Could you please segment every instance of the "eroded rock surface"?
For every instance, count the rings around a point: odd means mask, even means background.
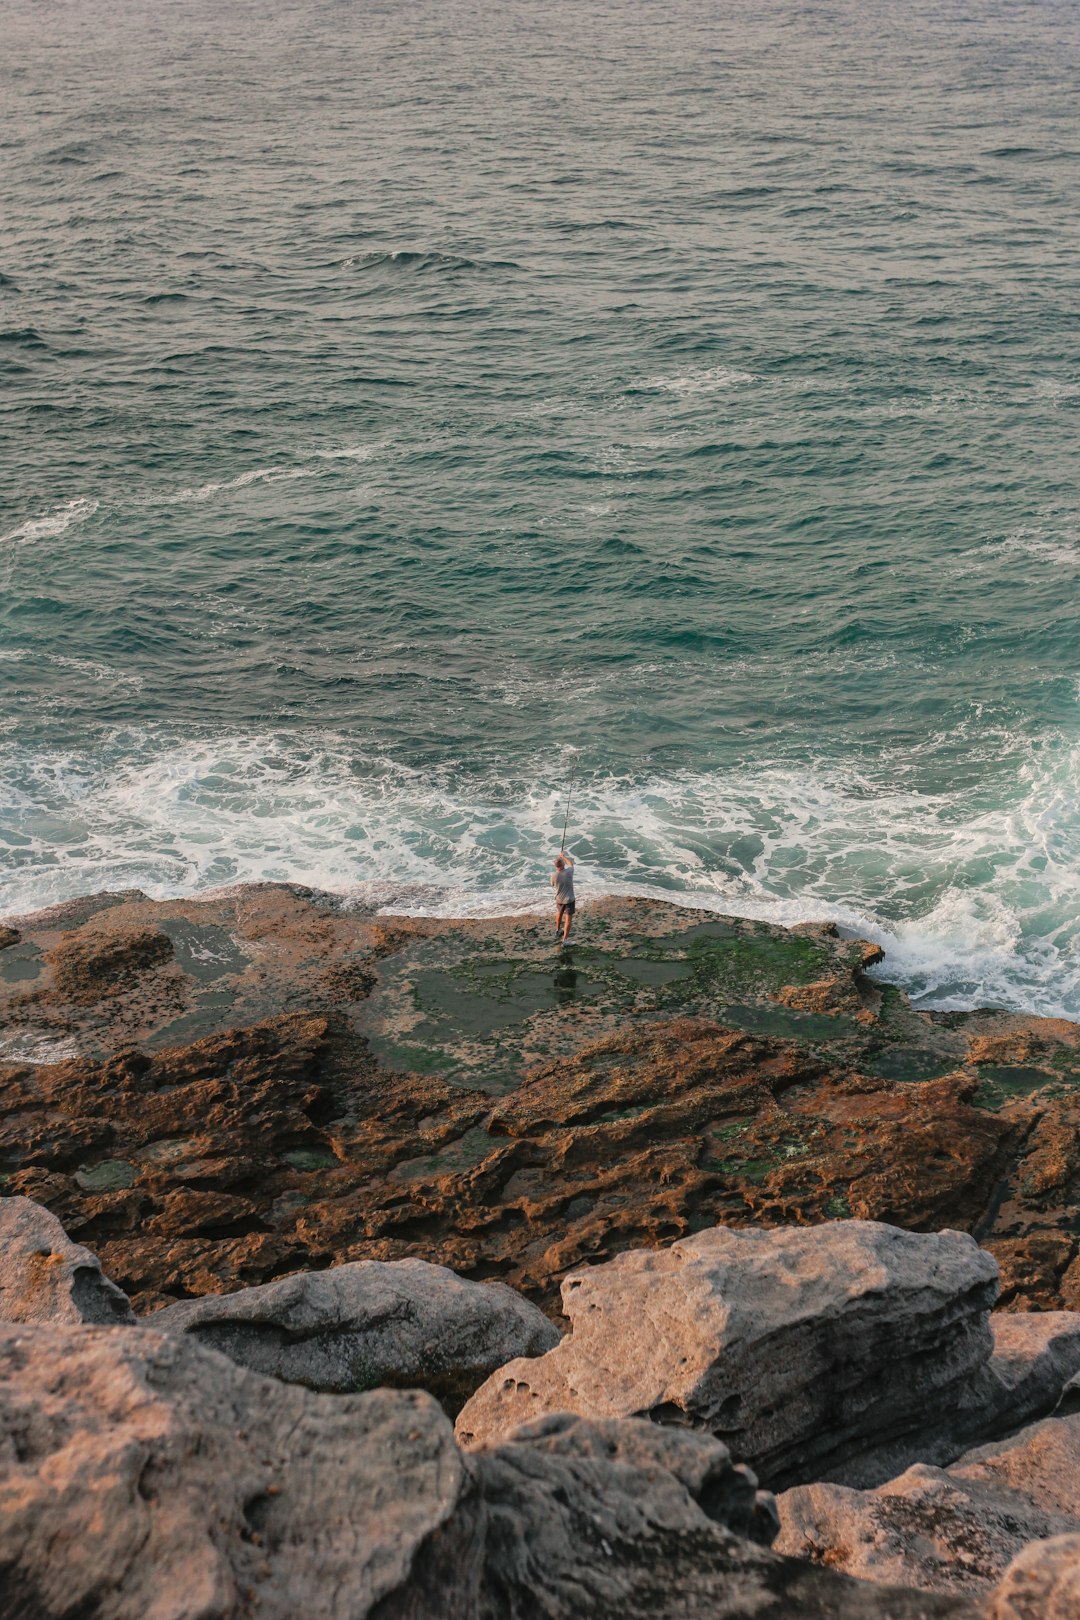
[[[738,1232],[715,1227],[660,1251],[630,1253],[566,1278],[562,1300],[573,1331],[540,1360],[516,1360],[494,1374],[461,1411],[456,1429],[463,1444],[475,1445],[545,1413],[569,1409],[591,1418],[639,1415],[690,1423],[721,1438],[773,1488],[800,1479],[842,1476],[897,1440],[917,1445],[936,1433],[969,1383],[983,1372],[992,1349],[988,1315],[998,1287],[993,1261],[964,1234],[912,1235],[878,1223],[838,1222],[820,1228]]]
[[[976,1620],[963,1600],[875,1587],[775,1555],[717,1521],[725,1511],[753,1527],[753,1486],[716,1443],[632,1424],[541,1426],[492,1451],[465,1457],[437,1403],[424,1393],[384,1390],[349,1396],[324,1395],[262,1378],[185,1338],[126,1328],[0,1328],[0,1590],[5,1614],[44,1620],[191,1620],[334,1620],[578,1620],[584,1613],[602,1620],[697,1620],[702,1614],[735,1620]]]
[[[258,1288],[181,1303],[157,1312],[148,1322],[157,1330],[188,1335],[254,1371],[325,1392],[354,1392],[381,1386],[420,1387],[436,1395],[448,1408],[455,1411],[495,1368],[514,1355],[540,1355],[558,1343],[559,1333],[539,1310],[503,1284],[466,1282],[447,1269],[417,1260],[349,1263],[325,1272],[298,1274]]]
[[[1031,1544],[1016,1558],[993,1595],[986,1613],[988,1620],[1073,1620],[1080,1611],[1080,1535],[1070,1534]]]
[[[98,1258],[87,1249],[72,1242],[54,1214],[26,1197],[0,1198],[0,1322],[123,1324],[136,1320],[128,1298],[103,1274]]]
[[[1080,1531],[1080,1417],[1046,1419],[1009,1440],[977,1448],[946,1469],[918,1464],[874,1491],[858,1491],[831,1484],[812,1484],[786,1491],[779,1500],[781,1527],[778,1549],[864,1578],[934,1590],[979,1593],[990,1589],[1029,1542]]]
[[[0,956],[0,1170],[6,1191],[34,1196],[56,1212],[75,1238],[94,1247],[141,1312],[181,1299],[267,1282],[291,1270],[418,1256],[476,1278],[499,1277],[556,1312],[560,1279],[574,1266],[683,1237],[705,1227],[818,1223],[849,1215],[924,1230],[972,1230],[1000,1261],[1008,1309],[1080,1307],[1080,1260],[1070,1214],[1080,1199],[1076,1154],[1080,1062],[1075,1025],[994,1014],[923,1016],[867,971],[877,950],[821,927],[787,931],[645,901],[612,900],[582,907],[575,950],[556,958],[546,917],[453,922],[377,915],[292,886],[254,885],[201,901],[153,902],[138,894],[92,896],[14,922],[15,939]]]

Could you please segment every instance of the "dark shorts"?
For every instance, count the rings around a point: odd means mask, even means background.
[[[557,901],[557,909],[560,915],[566,913],[573,915],[576,909],[576,900],[571,900],[567,901]]]

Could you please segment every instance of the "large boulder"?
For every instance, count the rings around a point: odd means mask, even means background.
[[[780,1497],[781,1530],[778,1549],[866,1579],[936,1590],[978,1593],[990,1589],[1029,1542],[1080,1531],[1080,1417],[1046,1419],[1009,1440],[976,1448],[946,1470],[919,1464],[874,1491],[859,1491],[831,1484],[816,1484],[790,1489]]]
[[[481,1565],[474,1485],[438,1404],[423,1392],[384,1391],[332,1399],[260,1378],[191,1342],[147,1330],[11,1328],[0,1332],[0,1590],[4,1615],[153,1620],[293,1620],[315,1616],[387,1614],[406,1586],[416,1620],[458,1620],[475,1612]],[[421,1576],[425,1560],[438,1554],[440,1590],[429,1593]]]
[[[438,1404],[424,1392],[385,1390],[331,1397],[263,1378],[180,1336],[100,1328],[0,1328],[0,1614],[53,1620],[327,1620],[657,1620],[977,1620],[964,1600],[872,1586],[781,1557],[732,1532],[725,1516],[747,1530],[761,1524],[752,1478],[732,1466],[723,1446],[707,1437],[628,1423],[549,1422],[489,1451],[463,1455]]]
[[[473,1454],[486,1509],[485,1559],[480,1620],[709,1620],[973,1620],[977,1611],[965,1601],[903,1589],[875,1588],[795,1560],[780,1557],[744,1538],[745,1534],[771,1534],[771,1522],[745,1473],[732,1467],[726,1447],[706,1436],[631,1420],[588,1421],[562,1414],[523,1427],[500,1445]]]
[[[464,1446],[477,1445],[545,1413],[566,1410],[592,1417],[644,1416],[701,1427],[725,1441],[736,1458],[749,1462],[771,1488],[820,1477],[842,1478],[901,1436],[917,1444],[943,1424],[992,1353],[988,1311],[998,1288],[996,1263],[963,1233],[913,1234],[877,1223],[849,1221],[819,1227],[745,1231],[711,1228],[661,1251],[633,1252],[566,1278],[562,1301],[574,1331],[538,1361],[515,1360],[494,1374],[461,1411],[456,1432]]]
[[[541,1355],[559,1342],[559,1332],[542,1312],[504,1284],[467,1282],[448,1269],[413,1258],[395,1262],[358,1262],[323,1271],[294,1275],[264,1286],[179,1303],[153,1314],[149,1323],[163,1331],[186,1334],[255,1371],[321,1391],[345,1393],[381,1386],[420,1386],[456,1410],[491,1372],[511,1357]]]
[[[986,1611],[987,1620],[1074,1620],[1080,1612],[1080,1535],[1070,1534],[1035,1543],[1025,1549],[1009,1568],[995,1592]]]
[[[0,1321],[32,1323],[85,1323],[114,1324],[135,1322],[134,1314],[127,1296],[104,1275],[96,1255],[69,1239],[58,1219],[48,1210],[27,1197],[0,1198]]]

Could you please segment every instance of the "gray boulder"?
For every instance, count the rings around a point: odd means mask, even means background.
[[[424,1392],[387,1390],[333,1397],[261,1377],[183,1337],[105,1328],[17,1326],[0,1331],[0,1614],[42,1620],[279,1620],[659,1620],[977,1620],[966,1601],[874,1586],[775,1555],[717,1522],[717,1511],[753,1521],[754,1483],[707,1437],[622,1423],[596,1425],[570,1420],[541,1425],[488,1452],[461,1454],[440,1406]]]
[[[486,1510],[485,1563],[479,1620],[707,1620],[953,1620],[975,1620],[977,1611],[964,1600],[898,1589],[873,1587],[773,1553],[732,1532],[731,1525],[772,1533],[750,1476],[732,1466],[725,1446],[703,1435],[632,1420],[589,1421],[562,1414],[522,1428],[501,1445],[472,1454]]]
[[[413,1259],[392,1262],[360,1262],[288,1277],[267,1285],[167,1306],[147,1320],[157,1330],[188,1335],[251,1370],[321,1391],[346,1394],[380,1386],[421,1387],[436,1395],[454,1412],[496,1367],[512,1357],[541,1355],[559,1342],[559,1332],[539,1309],[502,1283],[471,1283],[444,1267]]]
[[[859,1491],[831,1484],[815,1484],[787,1490],[778,1501],[782,1524],[777,1549],[868,1579],[941,1591],[980,1593],[990,1589],[1029,1542],[1080,1531],[1080,1417],[1045,1419],[1010,1440],[976,1448],[945,1470],[918,1464],[874,1491]]]
[[[543,1414],[563,1410],[595,1418],[641,1416],[703,1428],[726,1442],[735,1458],[747,1461],[771,1488],[845,1473],[902,1437],[917,1447],[943,1425],[989,1361],[992,1345],[988,1311],[997,1293],[997,1264],[964,1233],[914,1234],[876,1223],[849,1221],[808,1228],[738,1231],[715,1227],[659,1251],[635,1251],[566,1278],[561,1295],[573,1332],[539,1360],[515,1360],[492,1375],[461,1411],[456,1429],[462,1445],[475,1446]]]
[[[25,1197],[0,1198],[0,1322],[129,1324],[136,1321],[127,1295],[104,1275],[96,1255],[69,1239],[58,1219],[48,1209]]]
[[[186,1340],[152,1332],[97,1328],[6,1328],[0,1335],[0,1613],[39,1620],[147,1620],[240,1620],[240,1616],[269,1620],[404,1613],[393,1606],[406,1588],[415,1620],[461,1620],[476,1613],[482,1560],[475,1486],[438,1403],[422,1392],[383,1391],[333,1399],[265,1380]],[[425,1573],[428,1559],[439,1563],[439,1591],[428,1590]]]
[[[995,1592],[985,1613],[988,1620],[1075,1620],[1080,1613],[1080,1535],[1073,1534],[1035,1543],[1025,1549],[1009,1568]]]

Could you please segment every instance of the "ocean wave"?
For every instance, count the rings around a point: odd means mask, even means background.
[[[582,774],[572,804],[570,841],[581,860],[583,894],[644,894],[783,924],[830,919],[885,945],[887,973],[926,1006],[1004,1005],[1055,1015],[1080,1017],[1080,745],[1028,746],[1010,780],[933,793],[913,791],[834,762],[638,777]],[[472,782],[452,770],[424,772],[366,753],[344,736],[166,739],[128,734],[107,757],[29,758],[5,742],[0,757],[6,809],[0,816],[5,911],[26,911],[91,889],[137,887],[157,896],[192,894],[243,881],[292,881],[400,910],[446,915],[531,911],[546,905],[548,869],[565,808],[564,762],[538,761],[536,785],[500,772]]]
[[[32,542],[36,540],[58,537],[74,524],[83,522],[97,511],[99,502],[91,498],[74,498],[53,511],[39,518],[30,520],[15,529],[0,537],[0,545]]]

